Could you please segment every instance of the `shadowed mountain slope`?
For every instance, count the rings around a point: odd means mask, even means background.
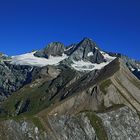
[[[5,58],[1,59],[2,67],[0,75],[3,79],[8,77],[8,78],[7,87],[11,86],[16,87],[15,90],[11,90],[7,89],[10,94],[4,101],[0,102],[0,139],[9,140],[21,139],[22,140],[28,139],[39,140],[122,140],[126,139],[131,140],[139,140],[140,136],[140,121],[139,117],[140,111],[140,89],[139,72],[140,64],[139,62],[119,54],[109,53],[102,51],[91,39],[85,38],[79,43],[71,45],[66,49],[63,44],[57,42],[49,44],[47,48],[30,54],[16,56],[7,59]],[[9,78],[6,74],[6,69],[10,71]],[[10,78],[14,80],[11,85]],[[59,58],[57,62],[51,62]],[[14,76],[11,78],[11,73]],[[19,81],[20,86],[17,85]],[[2,88],[6,91],[5,87]],[[4,70],[5,74],[2,74]]]

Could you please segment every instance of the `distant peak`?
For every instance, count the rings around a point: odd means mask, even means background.
[[[80,43],[78,44],[82,45],[80,44],[89,45],[96,45],[96,44],[92,39],[85,37],[80,41]]]
[[[60,42],[53,42],[49,44],[48,45],[46,49],[45,47],[45,52],[49,55],[55,55],[53,56],[57,55],[55,56],[59,55],[62,55],[64,52],[65,47],[64,44],[63,44]]]
[[[62,56],[64,52],[65,48],[64,44],[63,44],[60,42],[53,42],[49,44],[48,43],[47,47],[46,47],[42,50],[36,52],[34,55],[38,57],[43,57],[48,58],[50,56]]]
[[[83,48],[87,48],[88,50],[88,47],[91,51],[91,47],[93,49],[97,48],[96,49],[98,48],[96,44],[92,39],[86,37],[84,38],[77,44],[77,48],[82,47]]]
[[[84,37],[81,42],[92,42],[94,41],[90,38],[86,37]]]

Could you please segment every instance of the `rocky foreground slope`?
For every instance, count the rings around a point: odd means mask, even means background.
[[[5,140],[65,140],[140,140],[140,120],[139,116],[140,112],[140,62],[129,58],[120,54],[114,53],[108,53],[100,49],[91,39],[85,38],[80,43],[71,45],[66,48],[62,43],[56,42],[49,44],[48,46],[41,50],[26,54],[11,57],[3,56],[1,59],[0,75],[1,79],[0,90],[1,99],[0,106],[0,139]]]

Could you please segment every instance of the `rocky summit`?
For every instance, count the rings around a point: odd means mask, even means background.
[[[107,52],[99,47],[92,39],[84,38],[82,41],[66,46],[62,43],[58,42],[53,42],[47,45],[45,48],[24,54],[15,56],[8,56],[0,52],[0,140],[140,140],[140,62],[119,53]]]

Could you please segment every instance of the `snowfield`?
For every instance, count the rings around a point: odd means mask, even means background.
[[[113,57],[106,53],[102,51],[100,51],[101,53],[107,61],[111,61],[115,59],[117,57]]]
[[[94,64],[90,62],[86,62],[82,60],[80,61],[73,61],[73,64],[71,66],[78,71],[90,71],[98,69],[101,69],[110,63],[112,61],[105,62],[98,64],[94,63]]]
[[[89,58],[89,56],[93,56],[93,52],[89,52],[87,55]]]
[[[100,63],[100,64],[88,62],[89,61],[86,62],[82,60],[80,61],[74,61],[73,59],[73,64],[71,66],[78,71],[90,71],[98,69],[101,69],[107,65],[117,57],[113,57],[102,51],[100,51],[104,57],[106,61],[107,62]],[[87,56],[90,56],[94,54],[91,52],[87,54],[89,55]]]
[[[82,60],[80,61],[73,61],[73,64],[71,66],[78,71],[91,71],[97,69],[101,69],[108,64],[109,64],[109,62],[105,62],[98,64],[94,63],[96,64],[94,64],[90,62],[86,62]]]
[[[60,61],[61,61],[67,58],[67,55],[63,54],[64,55],[60,57],[56,57],[50,56],[49,59],[44,58],[40,58],[35,56],[34,55],[35,52],[30,52],[32,53],[21,54],[23,55],[12,56],[11,64],[20,65],[28,65],[42,67],[48,65],[58,65]]]
[[[35,51],[30,53],[22,54],[23,55],[12,56],[11,62],[10,62],[11,64],[20,65],[26,65],[42,67],[48,65],[57,65],[63,60],[69,57],[65,54],[64,54],[60,57],[49,56],[48,60],[47,58],[42,58],[34,56]],[[101,63],[99,64],[88,62],[82,61],[84,60],[78,61],[74,61],[73,59],[71,66],[73,68],[78,71],[91,71],[97,69],[101,69],[108,64],[117,57],[113,57],[102,51],[101,52],[104,57],[106,61],[106,62]],[[93,52],[89,52],[88,55],[88,56],[92,56],[93,54]]]

